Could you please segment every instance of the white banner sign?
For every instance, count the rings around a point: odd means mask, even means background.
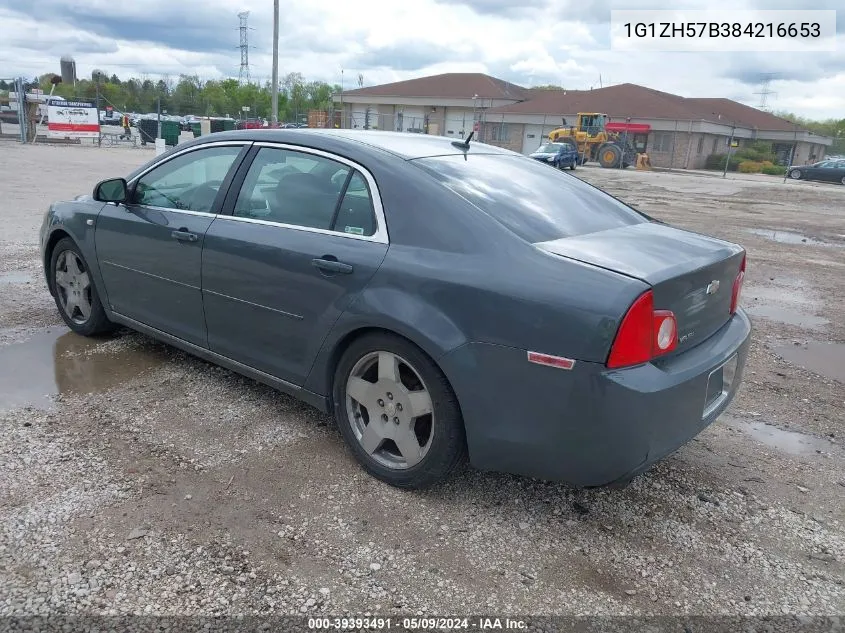
[[[94,104],[87,102],[55,100],[51,100],[48,105],[48,133],[50,137],[73,138],[97,138],[100,133],[100,128],[97,110]]]

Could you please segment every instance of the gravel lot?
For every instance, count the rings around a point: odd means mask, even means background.
[[[0,142],[0,424],[0,616],[35,614],[403,614],[661,614],[707,615],[842,614],[845,610],[845,388],[845,187],[795,182],[760,176],[723,178],[697,174],[579,169],[574,174],[606,189],[655,217],[745,244],[750,256],[744,299],[756,326],[745,384],[728,412],[702,435],[623,490],[577,491],[562,485],[464,469],[446,486],[422,493],[399,492],[370,478],[358,468],[329,419],[295,400],[126,330],[108,339],[86,340],[67,332],[42,281],[36,232],[49,201],[90,191],[99,178],[122,174],[153,156],[149,149],[29,146]]]

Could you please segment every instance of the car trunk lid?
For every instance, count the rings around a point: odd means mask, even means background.
[[[604,268],[648,283],[653,289],[655,309],[671,310],[675,314],[678,330],[678,352],[688,349],[712,335],[729,320],[733,283],[739,271],[744,251],[740,246],[715,238],[679,229],[658,222],[646,222],[535,244],[539,248],[553,254]]]

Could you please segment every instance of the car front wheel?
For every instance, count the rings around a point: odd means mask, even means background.
[[[410,489],[426,488],[444,481],[465,457],[466,439],[458,401],[447,380],[435,363],[420,349],[405,339],[386,333],[377,333],[364,336],[354,341],[344,353],[336,369],[333,391],[334,415],[344,439],[359,462],[371,475],[393,486]]]
[[[86,262],[78,247],[70,238],[63,238],[56,245],[52,253],[50,263],[50,280],[55,300],[61,316],[70,329],[80,335],[90,336],[110,331],[114,326],[107,318]]]
[[[801,170],[797,169],[793,170],[792,169],[789,173],[790,178],[798,180],[802,178],[802,174]]]

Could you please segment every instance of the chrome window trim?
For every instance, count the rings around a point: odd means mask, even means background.
[[[133,186],[141,178],[153,170],[161,166],[178,157],[191,152],[214,147],[231,146],[251,146],[255,141],[247,140],[232,140],[230,141],[219,141],[204,143],[186,148],[176,152],[164,159],[155,162],[142,172],[127,182],[128,186]]]
[[[153,206],[154,205],[134,204],[131,206],[143,209],[147,209],[162,212],[167,212],[187,215],[207,217],[207,218],[214,219],[220,217],[218,213],[178,209],[174,208]]]
[[[261,141],[256,141],[253,146],[299,152],[323,157],[348,166],[360,172],[367,182],[375,215],[376,225],[376,232],[370,236],[365,236],[330,230],[257,219],[240,217],[233,215],[219,215],[217,219],[272,226],[365,241],[385,244],[389,244],[389,239],[382,200],[375,179],[369,170],[353,160],[323,150],[281,142]]]

